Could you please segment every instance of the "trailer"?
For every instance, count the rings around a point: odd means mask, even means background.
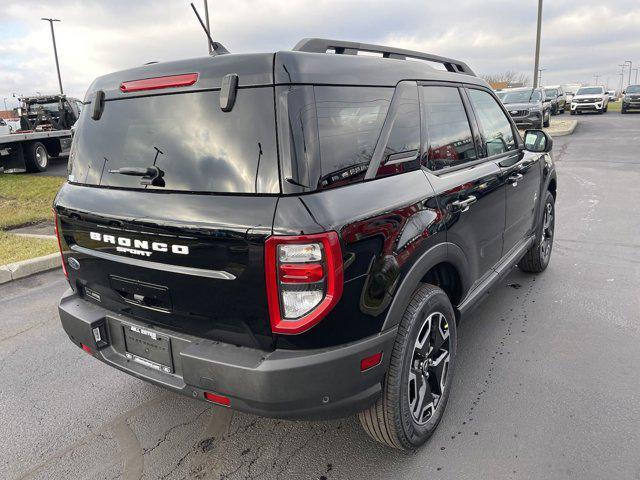
[[[68,152],[71,144],[72,134],[70,130],[56,130],[36,132],[18,132],[0,136],[0,173],[42,172],[47,170],[50,157],[55,157]]]

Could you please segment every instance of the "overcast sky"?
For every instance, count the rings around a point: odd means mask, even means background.
[[[232,52],[254,52],[290,49],[300,38],[314,36],[392,45],[458,58],[467,62],[479,75],[513,70],[532,76],[537,0],[395,1],[370,0],[360,1],[299,0],[233,1],[210,0],[213,36]],[[57,92],[57,82],[49,26],[39,17],[55,17],[63,21],[55,24],[64,92],[82,98],[91,81],[102,74],[146,63],[206,55],[206,40],[186,0],[121,0],[73,1],[1,0],[0,15],[0,103],[5,96],[10,107],[15,105],[11,95]],[[620,86],[619,65],[628,59],[640,67],[640,0],[546,0],[544,8],[541,62],[544,84],[595,82],[595,73],[612,88]],[[201,11],[203,0],[194,0]]]

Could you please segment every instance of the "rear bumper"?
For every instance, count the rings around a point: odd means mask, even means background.
[[[282,418],[337,418],[361,411],[374,402],[381,392],[381,383],[387,368],[396,333],[396,329],[353,343],[333,348],[317,350],[277,350],[270,352],[213,341],[162,329],[107,310],[76,295],[72,290],[68,290],[60,300],[59,311],[63,328],[76,345],[84,344],[91,349],[95,358],[136,377],[185,395],[205,401],[204,391],[229,397],[231,408],[263,416]],[[129,360],[125,355],[123,326],[134,325],[154,330],[170,338],[174,373],[168,374]],[[360,372],[360,362],[363,358],[383,351],[382,363],[364,372]],[[98,348],[91,330],[100,325],[106,333],[108,344]]]

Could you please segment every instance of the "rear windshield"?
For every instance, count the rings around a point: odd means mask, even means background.
[[[216,193],[277,193],[279,189],[273,91],[271,87],[239,89],[232,112],[223,112],[219,106],[219,91],[207,91],[106,100],[101,119],[93,120],[90,115],[83,115],[75,136],[71,157],[72,168],[69,180],[81,184],[138,189],[143,188]],[[143,185],[140,176],[130,176],[112,171],[127,167],[146,168],[156,166],[163,172],[164,186]]]

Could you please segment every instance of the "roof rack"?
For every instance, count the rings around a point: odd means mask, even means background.
[[[443,64],[447,71],[455,73],[461,73],[475,76],[475,74],[466,63],[453,59],[415,51],[372,44],[317,38],[304,38],[297,43],[293,49],[295,51],[315,53],[327,53],[328,50],[334,50],[336,54],[353,55],[357,55],[359,51],[377,53],[382,54],[382,58],[387,58],[403,60],[410,58]]]

